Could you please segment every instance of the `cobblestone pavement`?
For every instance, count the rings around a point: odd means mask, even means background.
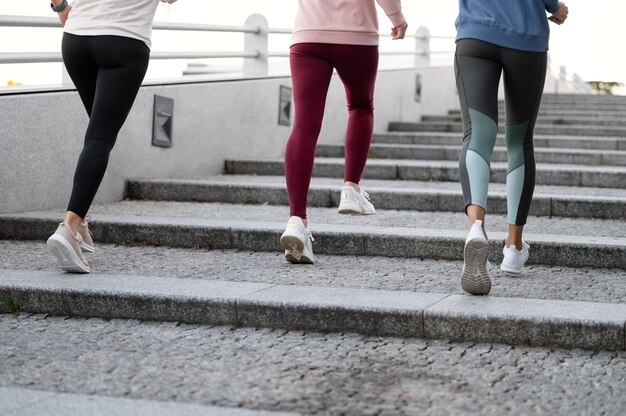
[[[226,250],[209,251],[147,246],[128,247],[120,245],[98,245],[96,253],[86,254],[95,273],[122,275],[130,274],[148,276],[192,278],[330,287],[344,287],[463,294],[459,282],[462,262],[379,257],[334,256],[320,255],[316,265],[291,265],[285,261],[281,252],[271,253],[262,253]],[[620,303],[626,302],[626,272],[622,270],[556,267],[537,265],[528,266],[520,277],[511,277],[503,273],[495,265],[491,268],[494,283],[491,295],[498,296]],[[56,261],[43,242],[0,241],[0,268],[26,270],[58,270]]]
[[[392,338],[384,339],[348,334],[324,334],[264,329],[195,326],[132,321],[54,318],[41,315],[0,315],[0,386],[47,390],[51,391],[189,403],[264,410],[295,411],[307,414],[354,415],[448,415],[453,414],[524,415],[621,415],[626,407],[626,353],[553,350],[537,348]]]

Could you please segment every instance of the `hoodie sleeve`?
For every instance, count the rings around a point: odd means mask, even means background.
[[[394,27],[397,27],[401,25],[406,22],[404,17],[402,13],[402,9],[401,0],[377,0],[379,4],[386,14],[391,21]]]
[[[557,12],[558,12],[559,8],[560,8],[560,4],[558,0],[544,0],[545,8],[548,12],[553,14]]]

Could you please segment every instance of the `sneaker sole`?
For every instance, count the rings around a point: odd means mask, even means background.
[[[338,209],[338,213],[344,215],[351,215],[355,216],[366,215],[374,215],[376,211],[372,212],[368,212],[363,210],[360,206],[348,205],[340,205]]]
[[[489,293],[491,288],[491,281],[487,269],[487,261],[489,253],[489,245],[487,241],[480,239],[471,240],[465,245],[464,252],[464,264],[462,274],[461,284],[464,291],[471,294],[478,295],[485,295]]]
[[[291,235],[283,235],[280,239],[280,243],[282,248],[289,251],[300,253],[304,250],[304,243],[300,239],[295,236]]]
[[[301,262],[300,261],[301,256],[302,255],[298,256],[292,251],[286,251],[285,254],[285,258],[288,262],[296,264]]]
[[[62,236],[52,235],[47,241],[47,245],[52,252],[57,258],[60,268],[66,272],[75,273],[90,273],[90,268],[84,265],[72,247]]]
[[[520,275],[523,270],[523,265],[521,268],[517,269],[510,268],[510,267],[503,264],[501,264],[500,269],[504,272],[508,274]]]
[[[286,253],[285,255],[285,259],[289,262],[295,264],[314,264],[315,260],[305,255],[301,255],[299,259],[295,257],[292,253]]]
[[[280,243],[282,248],[286,251],[285,258],[288,262],[293,263],[301,263],[302,252],[304,249],[304,245],[300,239],[295,236],[291,235],[283,235],[280,239]]]
[[[521,267],[518,269],[516,269],[510,266],[505,263],[501,263],[500,269],[504,272],[510,274],[518,275],[521,274],[527,261],[528,261],[528,255],[524,260]]]

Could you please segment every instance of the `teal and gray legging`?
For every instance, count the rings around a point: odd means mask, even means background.
[[[504,85],[506,108],[506,123],[505,134],[508,157],[508,170],[506,184],[508,207],[508,223],[515,225],[525,225],[533,194],[535,182],[535,166],[533,142],[533,131],[541,100],[546,75],[547,57],[546,52],[528,52],[501,47],[475,39],[463,39],[457,42],[455,57],[455,70],[464,126],[464,142],[459,164],[466,209],[470,205],[478,205],[487,210],[487,198],[491,157],[498,131],[498,92],[501,73],[504,73]]]

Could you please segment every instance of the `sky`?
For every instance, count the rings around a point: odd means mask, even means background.
[[[586,0],[571,0],[566,2],[570,9],[570,18],[561,26],[550,24],[552,31],[550,47],[551,57],[554,66],[565,65],[569,72],[579,74],[585,81],[597,80],[626,82],[626,57],[619,45],[626,39],[626,26],[622,21],[626,13],[626,3],[622,0],[604,0],[597,2]],[[260,13],[266,16],[271,27],[292,27],[297,0],[232,0],[226,1],[190,0],[180,0],[172,5],[160,4],[155,20],[166,21],[232,25],[242,25],[251,13]],[[458,0],[425,1],[421,0],[403,0],[404,13],[412,31],[421,26],[428,27],[432,35],[451,36],[455,35],[454,22],[458,9]],[[153,51],[171,51],[175,50],[200,51],[238,50],[242,48],[243,36],[235,34],[206,34],[190,32],[166,32],[156,31],[153,38]],[[61,29],[0,28],[0,52],[47,52],[60,50]],[[33,65],[0,65],[0,85],[5,85],[9,79],[25,84],[46,83],[59,83],[61,70],[60,64],[37,64]],[[54,16],[49,9],[49,0],[2,0],[2,15]],[[147,78],[177,76],[186,65],[184,61],[152,63]],[[275,35],[270,38],[270,51],[286,50],[289,45],[289,35]],[[413,39],[400,42],[384,41],[381,45],[381,50],[409,50],[413,48]],[[433,41],[432,50],[453,50],[454,45],[452,40]],[[381,30],[385,31],[391,25],[381,12]],[[434,63],[449,64],[451,55],[444,54]]]

